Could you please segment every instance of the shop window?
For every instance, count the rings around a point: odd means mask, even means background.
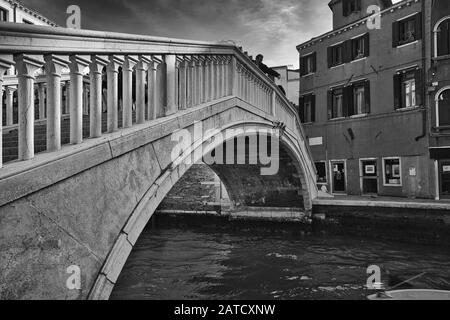
[[[394,22],[393,27],[393,47],[395,47],[413,42],[422,39],[422,13],[417,13],[417,14],[399,21]]]
[[[316,162],[315,164],[317,172],[317,183],[322,184],[326,184],[327,182],[326,163],[327,162]]]
[[[400,158],[384,158],[383,161],[383,165],[384,185],[387,186],[401,186],[402,184],[401,169],[401,163]]]

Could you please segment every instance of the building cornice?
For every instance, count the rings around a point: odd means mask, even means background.
[[[51,26],[57,27],[58,26],[56,23],[49,19],[44,16],[35,10],[32,9],[25,6],[20,2],[16,0],[4,0],[13,6],[15,6],[26,13],[34,17]]]
[[[372,16],[368,16],[359,20],[335,30],[326,33],[301,44],[296,47],[298,51],[303,50],[325,40],[339,35],[359,27],[366,24],[370,20]],[[381,17],[388,14],[395,12],[396,10],[400,10],[406,7],[410,7],[413,3],[414,4],[419,2],[423,0],[404,0],[380,12]]]

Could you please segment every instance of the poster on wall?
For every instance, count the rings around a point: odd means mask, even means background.
[[[375,165],[366,165],[365,168],[365,174],[375,174]]]

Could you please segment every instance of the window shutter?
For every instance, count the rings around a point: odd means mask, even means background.
[[[366,35],[364,37],[364,56],[367,57],[370,55],[370,33],[366,33]]]
[[[393,23],[392,28],[392,36],[393,46],[394,48],[398,46],[399,45],[400,27],[400,23],[401,22],[397,21]]]
[[[313,71],[314,72],[318,71],[317,70],[317,54],[318,53],[314,52],[312,57]]]
[[[333,95],[331,94],[333,94],[332,90],[329,90],[327,94],[327,110],[328,120],[332,119],[332,110],[333,98],[332,100]]]
[[[315,116],[316,110],[315,106],[316,102],[316,98],[314,94],[312,94],[311,97],[311,122],[315,122]]]
[[[305,57],[301,57],[300,60],[300,76],[304,76],[306,73],[306,64]]]
[[[344,63],[348,63],[352,61],[352,45],[353,41],[351,39],[346,41],[342,44],[343,48],[342,50],[343,52],[343,61]]]
[[[450,20],[448,20],[441,23],[440,28],[439,26],[440,31],[438,31],[438,56],[441,56],[450,54],[450,49],[449,47],[450,41],[449,22]]]
[[[422,13],[420,12],[416,14],[415,19],[415,26],[416,40],[418,40],[422,39]]]
[[[349,15],[348,10],[348,0],[344,0],[342,1],[343,11],[343,16],[346,17]]]
[[[332,66],[332,53],[333,55],[332,47],[328,47],[327,50],[328,66],[328,68],[331,68]]]
[[[300,97],[299,100],[299,116],[302,123],[306,122],[305,121],[305,110],[304,105],[305,99],[304,97]]]
[[[400,74],[395,74],[394,77],[394,109],[401,109],[402,107],[402,75]]]
[[[415,71],[415,75],[416,95],[416,106],[422,106],[423,104],[423,91],[424,93],[423,84],[422,69],[419,69]]]
[[[370,90],[370,81],[366,81],[365,84],[364,92],[365,100],[365,108],[364,113],[369,114],[370,114],[371,95]]]
[[[348,117],[354,115],[353,98],[353,86],[351,85],[347,87],[344,87],[343,90],[343,115],[344,117]]]

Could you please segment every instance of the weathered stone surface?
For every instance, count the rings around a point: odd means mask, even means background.
[[[147,124],[142,127],[142,136],[131,130],[113,134],[106,139],[91,141],[92,147],[73,151],[67,159],[61,158],[56,162],[55,180],[45,163],[40,164],[37,159],[30,171],[22,170],[22,174],[9,176],[8,185],[15,186],[14,196],[10,196],[2,186],[0,199],[7,199],[0,207],[0,298],[9,299],[71,299],[86,298],[94,285],[91,297],[104,299],[108,297],[132,246],[158,206],[192,164],[183,163],[173,166],[171,157],[172,149],[177,142],[171,140],[170,133],[180,128],[181,123],[186,124],[189,132],[193,132],[192,121],[204,121],[206,128],[224,129],[233,124],[244,129],[245,123],[261,124],[268,120],[247,109],[233,106],[237,99],[229,99],[212,106],[206,106],[193,110],[190,120],[183,121],[175,115],[154,121],[155,130]],[[292,195],[298,203],[302,198],[301,194],[296,193],[303,185],[295,174],[288,178],[293,169],[290,165],[289,170],[281,178],[263,179],[250,176],[257,171],[246,167],[243,171],[227,169],[221,170],[213,168],[229,190],[233,185],[235,205],[269,205],[267,199],[277,200],[277,194]],[[73,291],[69,290],[65,286],[68,275],[65,270],[72,265],[80,266],[82,273],[82,289]],[[21,190],[26,183],[27,177],[33,178],[33,189]],[[38,176],[40,168],[47,170],[42,178]],[[293,156],[290,161],[298,162],[300,158]],[[103,274],[99,273],[103,266]]]

